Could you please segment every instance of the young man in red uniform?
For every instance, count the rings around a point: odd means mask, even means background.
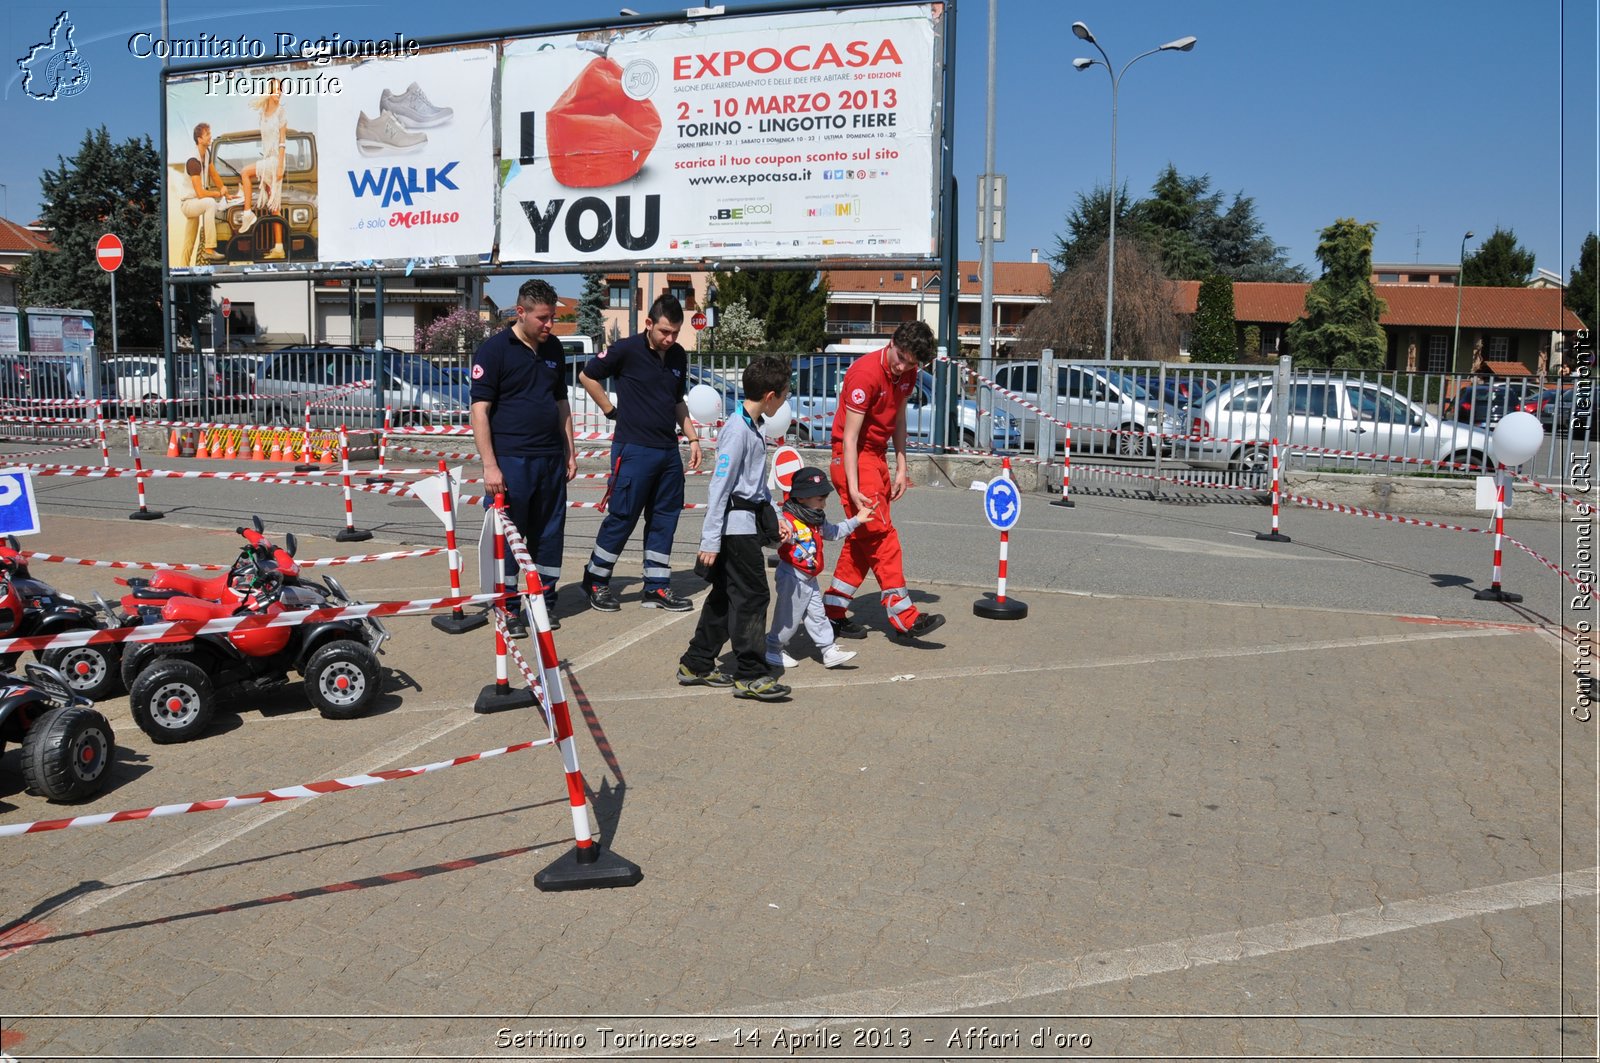
[[[865,639],[868,629],[847,615],[848,606],[869,572],[876,574],[884,607],[895,634],[914,638],[926,635],[945,623],[942,615],[920,613],[909,597],[904,576],[900,539],[891,518],[890,504],[901,497],[909,485],[906,455],[906,406],[922,365],[931,361],[935,348],[931,328],[921,320],[901,323],[886,348],[860,357],[851,364],[842,381],[832,431],[831,479],[848,513],[871,509],[875,519],[859,528],[844,543],[831,585],[824,596],[824,606],[837,638]],[[887,445],[894,442],[895,467],[892,479],[887,464]]]

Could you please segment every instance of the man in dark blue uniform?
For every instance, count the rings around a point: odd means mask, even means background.
[[[504,491],[511,520],[525,540],[544,587],[553,627],[558,625],[553,612],[563,553],[568,482],[577,474],[570,406],[564,380],[565,350],[552,333],[558,299],[553,287],[541,280],[529,280],[519,288],[515,323],[484,341],[475,354],[471,371],[470,421],[483,466],[486,500]],[[514,557],[506,556],[508,583],[524,587]],[[507,620],[512,635],[526,634],[525,621],[518,611]]]
[[[592,608],[613,613],[621,608],[609,585],[618,557],[642,515],[644,520],[644,607],[681,611],[693,609],[690,602],[670,591],[670,553],[684,498],[684,469],[678,446],[678,429],[689,439],[689,469],[698,469],[702,461],[701,449],[684,398],[688,354],[675,340],[683,324],[683,308],[674,296],[659,297],[648,312],[645,332],[615,343],[589,361],[578,380],[603,413],[615,422],[607,511],[584,574],[584,588]],[[614,378],[617,400],[613,405],[601,381]]]

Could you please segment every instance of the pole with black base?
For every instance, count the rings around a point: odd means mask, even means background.
[[[1069,423],[1063,422],[1063,464],[1061,493],[1060,497],[1048,504],[1060,508],[1075,508],[1075,503],[1069,498],[1071,438],[1071,427]],[[1041,425],[1040,432],[1044,430]]]
[[[997,591],[992,595],[987,594],[973,605],[973,614],[983,619],[1016,620],[1027,617],[1028,609],[1025,603],[1006,597],[1009,531],[1020,520],[1020,494],[1011,478],[1009,457],[1002,457],[1002,472],[985,486],[984,511],[987,520],[1000,534]]]
[[[357,529],[354,525],[351,480],[349,463],[347,430],[345,425],[341,425],[339,431],[342,481],[345,515],[345,526],[334,538],[339,542],[353,542],[371,540],[372,531]]]
[[[452,481],[444,460],[440,459],[438,464],[443,483],[443,505],[442,516],[445,527],[451,591],[452,597],[460,597],[460,556],[457,546],[455,519],[455,499]],[[449,615],[435,615],[430,622],[438,629],[450,634],[462,634],[476,629],[487,623],[489,619],[487,611],[467,615],[460,606],[455,606]]]
[[[388,484],[393,482],[393,478],[387,475],[386,466],[386,455],[391,430],[392,416],[390,407],[385,406],[383,430],[378,442],[377,459],[377,467],[375,475],[367,477],[365,482],[369,485]]]
[[[1279,529],[1280,495],[1280,468],[1279,443],[1277,439],[1272,439],[1270,456],[1272,478],[1271,483],[1271,531],[1267,533],[1258,533],[1255,538],[1260,541],[1291,542],[1290,537],[1281,533]]]
[[[1000,535],[999,569],[997,589],[994,595],[986,595],[973,605],[973,614],[981,618],[997,620],[1016,620],[1025,618],[1028,613],[1027,604],[1006,596],[1008,536],[1008,531],[1001,530]]]
[[[531,707],[537,703],[532,688],[514,688],[509,684],[507,639],[503,622],[496,621],[495,627],[496,681],[482,688],[474,704],[474,713],[481,714]],[[504,494],[496,494],[493,516],[495,522],[494,547],[494,573],[493,591],[497,596],[505,592],[504,573]],[[498,610],[500,605],[490,605],[490,610]],[[519,602],[506,608],[521,607]]]
[[[129,419],[130,445],[134,464],[138,509],[128,517],[132,520],[146,521],[164,518],[164,512],[151,510],[147,507],[144,483],[145,477],[140,454],[136,419]]]
[[[1496,503],[1494,513],[1494,539],[1492,581],[1491,586],[1477,591],[1474,596],[1475,600],[1497,601],[1511,603],[1522,602],[1523,595],[1503,590],[1501,583],[1502,569],[1506,482],[1509,475],[1502,464],[1496,467]]]

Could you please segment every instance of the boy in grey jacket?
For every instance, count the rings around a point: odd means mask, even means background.
[[[679,685],[732,686],[735,697],[765,701],[787,698],[791,688],[775,681],[765,661],[764,643],[770,594],[762,549],[764,524],[774,544],[780,539],[777,517],[766,483],[765,439],[760,430],[760,420],[776,412],[788,397],[789,367],[785,361],[768,355],[752,359],[743,376],[744,400],[737,414],[720,429],[717,442],[718,456],[712,478],[696,569],[711,581],[711,591],[703,605],[697,627],[676,671]],[[717,656],[731,638],[736,662],[732,679],[716,668]]]

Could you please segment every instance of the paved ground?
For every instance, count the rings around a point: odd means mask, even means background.
[[[531,877],[571,845],[559,761],[545,748],[317,800],[0,840],[11,901],[0,924],[0,1044],[18,1058],[542,1058],[554,1055],[753,1058],[807,1054],[845,1058],[1550,1056],[1596,1053],[1596,725],[1574,719],[1573,657],[1570,588],[1532,561],[1508,558],[1506,585],[1528,596],[1520,607],[1472,600],[1489,575],[1486,538],[1289,510],[1290,545],[1256,542],[1266,511],[1228,502],[1153,503],[1106,492],[1059,511],[1031,499],[1012,547],[1012,589],[1032,610],[1022,623],[978,621],[970,605],[993,581],[995,542],[971,493],[925,486],[899,508],[923,602],[951,617],[935,645],[911,650],[873,636],[851,670],[793,669],[793,702],[760,706],[670,681],[695,618],[637,609],[626,581],[620,615],[584,613],[568,595],[559,633],[595,817],[609,845],[645,870],[634,889],[544,895]],[[105,703],[123,747],[113,788],[82,812],[193,800],[449,758],[538,736],[534,712],[474,716],[469,705],[493,664],[485,634],[449,638],[419,619],[394,621],[394,690],[367,719],[323,721],[294,689],[240,699],[212,734],[187,746],[152,746],[119,699]],[[29,546],[78,557],[225,561],[236,547],[228,528],[257,507],[280,529],[336,528],[337,492],[186,482],[151,485],[166,522],[128,523],[131,482],[44,481],[47,533]],[[375,600],[444,593],[444,564],[428,559],[339,569],[352,590]],[[436,523],[414,501],[361,497],[357,517],[383,539],[354,550],[440,540]],[[13,750],[0,761],[0,823],[61,814],[20,790]],[[1572,529],[1529,524],[1512,531],[1550,557],[1576,557]],[[69,590],[112,589],[106,569],[40,567]],[[571,523],[569,574],[575,574],[598,518],[581,510]],[[353,551],[307,535],[301,557]]]

